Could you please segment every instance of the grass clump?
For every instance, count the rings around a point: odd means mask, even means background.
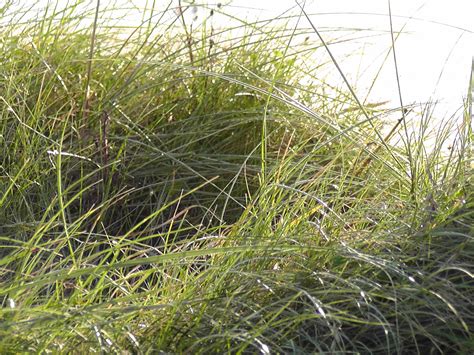
[[[208,25],[194,31],[184,17],[187,4],[165,10],[147,9],[143,23],[129,32],[112,22],[120,12],[78,2],[63,9],[48,7],[33,21],[23,22],[17,16],[1,27],[0,58],[0,167],[0,256],[0,347],[3,352],[223,352],[299,353],[303,352],[468,353],[473,349],[473,217],[471,128],[468,107],[454,134],[449,123],[435,131],[435,144],[428,145],[432,117],[429,105],[418,107],[411,115],[421,123],[418,131],[407,132],[407,125],[398,125],[391,135],[384,135],[391,110],[368,104],[362,107],[351,92],[325,84],[318,75],[327,63],[308,70],[314,51],[326,48],[320,42],[308,43],[306,38],[314,29],[290,26],[274,29],[246,22],[221,32]],[[212,16],[225,10],[218,6],[204,9]],[[244,33],[230,41],[229,33]],[[1,10],[4,15],[12,11],[8,5]],[[394,144],[398,136],[405,144]]]

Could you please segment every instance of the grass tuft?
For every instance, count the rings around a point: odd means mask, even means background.
[[[461,123],[453,118],[440,125],[429,104],[401,110],[360,100],[347,79],[344,90],[326,83],[322,73],[333,64],[344,75],[330,46],[344,41],[316,28],[304,11],[288,17],[286,27],[246,22],[226,14],[226,6],[201,7],[208,17],[199,28],[189,16],[193,8],[185,1],[162,8],[150,0],[138,27],[126,28],[119,21],[123,9],[76,1],[61,8],[58,1],[35,13],[35,8],[14,9],[11,1],[0,8],[0,17],[10,19],[0,26],[0,337],[1,353],[34,352],[212,352],[309,353],[315,352],[402,353],[470,353],[474,347],[473,228],[474,212],[471,109],[468,99]],[[229,16],[229,27],[213,28],[211,16]],[[395,111],[402,115],[395,124],[389,120]],[[312,43],[307,40],[315,30],[319,39]],[[392,31],[393,55],[396,40]]]

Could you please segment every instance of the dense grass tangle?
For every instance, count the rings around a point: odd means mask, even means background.
[[[192,353],[471,353],[474,348],[473,210],[471,97],[454,116],[443,120],[433,114],[433,103],[405,105],[395,86],[395,103],[370,102],[362,97],[332,51],[332,45],[361,37],[360,32],[339,36],[338,29],[319,28],[302,6],[274,21],[249,22],[230,15],[225,3],[199,6],[200,23],[193,21],[193,5],[183,0],[164,4],[149,0],[141,11],[139,25],[127,26],[119,18],[136,10],[98,2],[48,2],[43,9],[7,2],[0,6],[0,231],[0,352],[5,353],[31,352]],[[333,86],[324,76],[328,67],[344,78],[342,86]],[[396,52],[397,33],[392,28],[387,66]],[[215,15],[228,19],[228,27],[213,25]]]

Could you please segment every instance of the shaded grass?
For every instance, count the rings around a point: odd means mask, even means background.
[[[435,145],[427,144],[433,124],[429,104],[413,114],[421,122],[419,131],[409,132],[397,125],[397,134],[410,138],[408,149],[380,136],[391,110],[357,102],[355,94],[330,86],[318,77],[319,71],[306,70],[311,53],[326,46],[303,41],[311,29],[287,26],[274,31],[244,22],[244,35],[230,42],[228,31],[182,29],[181,13],[165,21],[174,8],[150,12],[150,19],[126,37],[105,18],[114,14],[79,2],[62,11],[51,8],[30,25],[12,22],[1,28],[0,111],[1,133],[0,262],[0,346],[3,352],[33,351],[230,352],[280,352],[469,353],[473,346],[472,194],[471,127],[467,104],[463,123],[451,122],[435,130]],[[98,9],[98,16],[90,29],[82,22]]]

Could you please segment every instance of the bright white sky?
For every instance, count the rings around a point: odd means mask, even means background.
[[[434,99],[443,101],[438,108],[438,116],[452,115],[456,109],[460,107],[467,93],[472,58],[474,54],[474,0],[391,0],[394,31],[400,30],[404,26],[404,34],[396,41],[396,51],[404,105]],[[390,29],[388,13],[388,0],[306,0],[305,7],[316,27],[343,27],[368,28],[376,30],[379,34]],[[384,56],[391,44],[390,32],[386,32],[381,35],[368,39],[360,40],[354,45],[342,44],[330,47],[351,82],[363,96],[364,90],[368,87]],[[289,14],[298,15],[300,12],[294,0],[193,0],[197,4],[205,4],[216,8],[217,3],[222,3],[224,11],[240,18],[246,17],[250,20],[275,18],[290,9]],[[398,105],[398,93],[392,56],[386,64],[369,100],[373,102],[391,99],[394,105]],[[117,2],[132,4],[141,9],[154,0],[101,0],[101,8]],[[212,20],[216,25],[228,23],[229,19],[216,12]],[[123,21],[131,25],[135,24],[140,20],[139,12],[132,15],[126,16]],[[178,0],[156,0],[156,4],[164,8],[171,1],[176,8]],[[21,7],[32,4],[30,0],[15,0]],[[330,79],[336,82],[341,78],[335,71]],[[300,22],[301,27],[309,28],[307,20],[303,18]],[[38,6],[56,0],[36,0]],[[72,0],[57,0],[60,4],[66,4]],[[97,0],[90,0],[91,7],[95,4]],[[200,16],[200,9],[196,7],[197,13],[193,14]],[[193,1],[182,0],[183,5]]]
[[[474,53],[474,0],[391,0],[394,31],[399,30],[405,25],[404,34],[396,41],[396,53],[404,103],[423,102],[435,97],[444,103],[439,105],[438,115],[451,115],[460,106],[467,93],[471,64]],[[385,30],[390,30],[388,11],[388,0],[306,0],[307,13],[315,14],[332,13],[328,15],[316,15],[310,17],[316,26],[371,28]],[[347,54],[342,45],[333,49],[341,64],[342,69],[360,89],[368,85],[372,78],[369,70],[366,76],[354,77],[355,73],[362,72],[367,68],[376,67],[377,57],[381,51],[389,49],[391,42],[389,33],[360,44],[364,49],[364,54],[347,59]],[[294,0],[235,0],[232,5],[244,7],[234,11],[253,17],[271,18],[295,6]],[[398,94],[392,57],[389,65],[385,66],[371,100],[393,99],[398,104]],[[303,20],[302,26],[308,25],[307,21]],[[294,7],[293,14],[299,11]]]

